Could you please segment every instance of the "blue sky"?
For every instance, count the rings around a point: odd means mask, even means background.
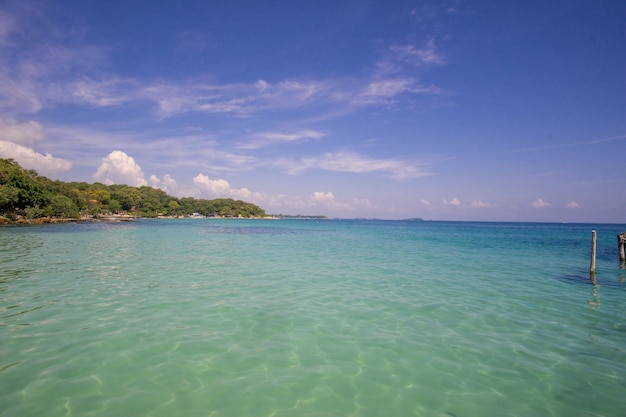
[[[327,215],[332,217],[411,218],[453,220],[626,222],[626,28],[626,2],[616,1],[222,1],[57,1],[1,0],[0,5],[0,157],[11,158],[53,179],[155,186],[172,195],[205,198],[229,197],[256,203],[270,213]]]

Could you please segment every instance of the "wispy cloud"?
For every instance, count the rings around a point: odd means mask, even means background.
[[[442,65],[446,64],[446,61],[436,46],[434,39],[430,39],[424,48],[419,48],[409,44],[407,45],[397,45],[391,46],[391,50],[396,53],[396,59],[417,67],[425,65]]]
[[[68,83],[65,89],[60,89],[56,92],[60,95],[53,97],[57,102],[81,103],[85,103],[95,107],[109,107],[122,105],[134,101],[139,101],[141,97],[137,94],[133,94],[133,90],[137,90],[138,83],[134,81],[115,78],[99,80],[94,80],[85,78]]]
[[[279,132],[264,132],[255,134],[252,140],[237,146],[241,149],[256,149],[276,144],[285,143],[292,143],[309,140],[316,140],[325,136],[325,134],[321,132],[312,130],[303,130],[289,133]]]
[[[464,203],[458,198],[455,197],[450,200],[444,199],[440,203],[444,206],[451,206],[459,208],[461,207],[466,208],[478,209],[489,208],[493,208],[497,206],[493,203],[491,203],[480,200],[475,200],[468,203]],[[422,203],[424,205],[430,205],[426,204]]]
[[[0,107],[15,114],[37,112],[46,107],[58,104],[87,104],[94,107],[134,106],[164,119],[193,112],[245,117],[262,112],[296,109],[317,105],[320,113],[343,114],[363,106],[389,105],[392,98],[405,94],[438,94],[442,90],[436,86],[423,83],[412,73],[398,69],[403,66],[443,65],[445,61],[434,39],[428,40],[425,45],[397,44],[388,48],[388,56],[375,65],[371,74],[349,79],[301,79],[298,74],[273,82],[263,80],[247,83],[223,83],[218,80],[202,78],[141,80],[114,72],[111,46],[93,44],[79,25],[66,29],[51,21],[44,12],[26,2],[26,6],[15,7],[11,10],[0,8]],[[176,33],[178,48],[198,50],[210,46],[210,41],[203,32],[191,30]]]
[[[177,48],[180,50],[194,52],[201,52],[212,45],[212,43],[206,33],[196,30],[184,30],[176,34]]]
[[[415,79],[409,78],[388,78],[386,79],[379,79],[373,80],[366,85],[360,93],[352,98],[352,103],[356,105],[362,106],[382,104],[388,104],[401,95],[406,93],[411,94],[416,94],[435,95],[441,93],[441,89],[433,85],[423,85],[418,83]]]
[[[339,172],[362,174],[379,172],[384,173],[395,179],[405,179],[421,177],[430,175],[432,174],[419,165],[396,159],[382,159],[372,158],[355,153],[342,151],[343,152],[329,152],[318,156],[308,157],[304,157],[296,161],[284,161],[280,162],[293,174],[297,174],[303,171],[311,169],[318,169]]]
[[[622,135],[621,135],[604,138],[596,139],[590,141],[589,144],[593,144],[607,142],[615,141],[619,140],[626,139],[626,134]]]
[[[161,81],[142,80],[102,74],[97,77],[84,75],[82,69],[72,67],[85,53],[72,51],[67,57],[57,60],[57,64],[29,61],[21,64],[29,69],[13,75],[0,71],[0,107],[15,113],[32,113],[40,111],[43,107],[58,104],[85,104],[95,107],[132,106],[153,112],[157,118],[166,119],[189,113],[220,114],[244,118],[257,113],[317,106],[325,112],[343,114],[339,109],[343,107],[343,112],[366,106],[388,104],[389,100],[403,94],[429,95],[442,93],[438,86],[423,84],[414,78],[401,76],[364,78],[345,83],[340,80],[285,80],[275,83],[260,80],[252,83],[220,83],[197,79]]]
[[[626,134],[621,135],[607,137],[576,142],[570,142],[547,145],[543,145],[525,148],[518,151],[521,152],[528,152],[541,151],[553,149],[558,149],[570,147],[585,146],[593,145],[601,143],[617,141],[626,139]]]
[[[473,208],[494,208],[496,205],[492,203],[485,202],[480,200],[476,201],[474,201],[469,205]]]

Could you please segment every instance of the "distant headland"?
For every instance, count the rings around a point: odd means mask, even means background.
[[[185,217],[246,218],[268,218],[265,210],[251,203],[227,198],[208,200],[189,197],[178,198],[168,195],[162,190],[147,186],[135,187],[121,184],[107,185],[101,183],[71,182],[54,181],[40,175],[34,170],[26,170],[12,159],[0,159],[0,224],[21,224],[75,222],[82,221],[130,221],[137,218],[174,218]]]

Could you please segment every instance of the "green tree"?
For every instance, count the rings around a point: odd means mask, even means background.
[[[168,205],[168,208],[167,213],[171,215],[178,215],[180,211],[180,204],[175,200],[171,200]]]
[[[112,192],[111,193],[111,198],[113,198],[119,202],[122,210],[129,211],[136,209],[139,202],[141,198],[141,194],[137,188],[128,186],[121,186],[120,188]]]
[[[234,217],[264,216],[265,212],[258,206],[238,200],[228,199],[205,200],[188,197],[178,199],[168,195],[162,190],[145,186],[137,188],[126,185],[106,185],[101,183],[71,182],[54,181],[38,175],[36,171],[23,169],[18,163],[11,159],[0,159],[0,214],[10,218],[21,216],[32,218],[44,216],[53,217],[78,217],[81,212],[95,214],[103,212],[135,211],[137,215],[151,217],[163,212],[177,215],[198,212],[208,216],[216,215]]]
[[[2,159],[0,163],[0,186],[4,187],[1,193],[0,200],[4,205],[0,206],[0,210],[5,211],[16,210],[23,210],[29,207],[41,207],[47,203],[47,195],[45,191],[37,181],[37,173],[33,170],[24,170],[16,162],[11,159]]]
[[[54,217],[58,217],[75,218],[79,217],[79,212],[78,208],[72,199],[64,195],[60,194],[56,194],[50,198],[50,203],[45,207],[44,214],[47,216]]]

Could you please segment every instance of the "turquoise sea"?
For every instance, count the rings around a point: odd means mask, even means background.
[[[248,220],[180,219],[176,220],[143,220],[127,223],[90,223],[0,228],[0,416],[139,416],[280,417],[315,416],[392,417],[626,416],[626,272],[619,264],[616,236],[626,225],[380,221],[370,220]],[[590,240],[592,230],[598,230],[597,285],[589,283]]]

